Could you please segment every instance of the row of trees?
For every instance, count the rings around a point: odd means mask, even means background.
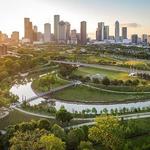
[[[33,111],[38,113],[41,112],[45,112],[46,114],[48,113],[52,115],[56,116],[60,119],[56,119],[64,123],[67,122],[69,123],[72,118],[75,117],[95,117],[97,114],[102,115],[106,114],[117,115],[130,114],[135,113],[150,112],[150,107],[146,106],[148,107],[139,108],[141,107],[135,108],[137,107],[126,108],[126,107],[118,109],[117,108],[113,109],[110,109],[110,112],[107,108],[103,108],[105,109],[99,111],[94,107],[91,109],[85,109],[79,112],[78,111],[74,111],[71,113],[70,113],[66,110],[64,106],[60,106],[62,107],[57,111],[55,107],[54,106],[50,106],[46,103],[40,103],[42,104],[32,106],[25,102],[22,104],[22,108],[28,110]],[[64,118],[66,121],[62,121]],[[68,119],[70,121],[67,121]]]
[[[112,85],[115,86],[137,86],[141,83],[140,82],[138,79],[132,80],[125,80],[127,81],[120,80],[114,79],[116,80],[112,80],[107,77],[104,77],[104,78],[100,80],[99,78],[95,78],[91,79],[91,78],[87,76],[88,77],[85,77],[77,75],[74,75],[70,76],[70,78],[76,80],[74,79],[79,80],[83,82],[92,82],[96,84],[102,84],[106,86]],[[141,82],[145,85],[146,83]]]

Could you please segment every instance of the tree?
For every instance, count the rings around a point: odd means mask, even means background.
[[[110,81],[108,77],[104,77],[102,81],[102,85],[103,84],[107,86],[110,85]]]
[[[66,110],[66,109],[62,107],[61,109],[60,107],[60,110],[56,112],[56,119],[62,122],[63,123],[67,122],[68,124],[73,118],[73,117],[71,113]]]
[[[95,107],[92,108],[92,113],[97,114],[97,111]]]
[[[44,129],[49,130],[51,126],[51,124],[48,120],[44,119],[38,121],[38,126],[40,129]]]
[[[123,135],[122,131],[122,128],[118,119],[119,118],[117,118],[113,116],[107,116],[109,115],[105,116],[106,115],[99,117],[97,117],[95,121],[96,121],[96,122],[95,126],[91,127],[89,130],[89,135],[88,135],[90,140],[95,141],[93,142],[101,143],[107,148],[113,150],[119,149],[122,144],[122,138],[123,140],[122,135]]]
[[[36,130],[23,132],[19,131],[16,132],[10,140],[10,150],[39,150],[43,149],[43,145],[42,147],[40,140],[41,136],[46,135],[48,135],[49,132],[45,130],[41,130],[37,129]]]
[[[132,83],[133,86],[138,86],[140,82],[137,78],[136,80],[133,80]]]
[[[87,141],[81,141],[79,146],[78,147],[79,150],[93,150],[93,146],[91,142]]]
[[[45,148],[45,150],[65,150],[65,144],[66,143],[62,142],[62,140],[57,137],[56,137],[52,134],[48,135],[45,135],[41,137],[40,141]]]
[[[61,64],[59,68],[60,68],[59,72],[62,76],[66,77],[72,75],[70,74],[78,68],[76,67],[71,65],[65,64]]]
[[[55,124],[54,124],[51,129],[52,133],[57,137],[63,140],[67,139],[66,138],[66,134],[63,128],[62,129],[59,125]]]
[[[97,84],[101,83],[100,82],[98,78],[93,78],[93,83]]]
[[[67,136],[67,146],[69,150],[73,150],[77,148],[80,142],[81,141],[85,140],[85,137],[84,130],[80,128],[76,128],[78,129],[74,129],[70,130]]]

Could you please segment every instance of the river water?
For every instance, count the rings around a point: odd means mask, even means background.
[[[57,100],[56,99],[55,105],[56,109],[59,109],[62,105],[65,106],[66,109],[71,112],[78,111],[78,112],[87,109],[92,109],[94,106],[97,110],[97,112],[99,112],[105,108],[106,108],[110,111],[112,109],[121,109],[125,107],[131,109],[132,107],[136,108],[140,107],[141,108],[150,106],[150,100],[145,102],[130,103],[120,104],[110,104],[106,105],[100,104],[85,104],[69,102],[64,102]],[[29,82],[25,84],[17,84],[13,85],[11,89],[10,90],[13,94],[18,96],[19,97],[19,101],[21,102],[26,99],[36,96],[36,95],[32,89],[31,86],[32,82]],[[35,105],[40,103],[46,100],[43,98],[39,98],[29,103],[32,105]]]

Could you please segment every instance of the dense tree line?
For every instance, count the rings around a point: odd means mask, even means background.
[[[108,150],[135,150],[139,148],[135,146],[137,145],[133,145],[126,140],[147,133],[139,126],[137,121],[120,121],[115,117],[107,115],[104,115],[100,117],[95,118],[96,124],[91,127],[84,126],[79,128],[69,129],[64,130],[64,129],[56,124],[51,124],[51,122],[47,120],[43,120],[26,122],[11,126],[8,126],[6,135],[0,135],[1,144],[1,148],[6,145],[10,150],[22,150],[26,149],[35,150],[95,150],[95,146],[99,149]],[[150,145],[145,144],[140,147],[140,150],[147,150],[144,148],[150,148]]]

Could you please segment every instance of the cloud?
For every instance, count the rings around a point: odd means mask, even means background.
[[[125,24],[121,24],[121,26],[124,26],[130,28],[136,28],[141,27],[141,25],[137,23],[127,23]]]

